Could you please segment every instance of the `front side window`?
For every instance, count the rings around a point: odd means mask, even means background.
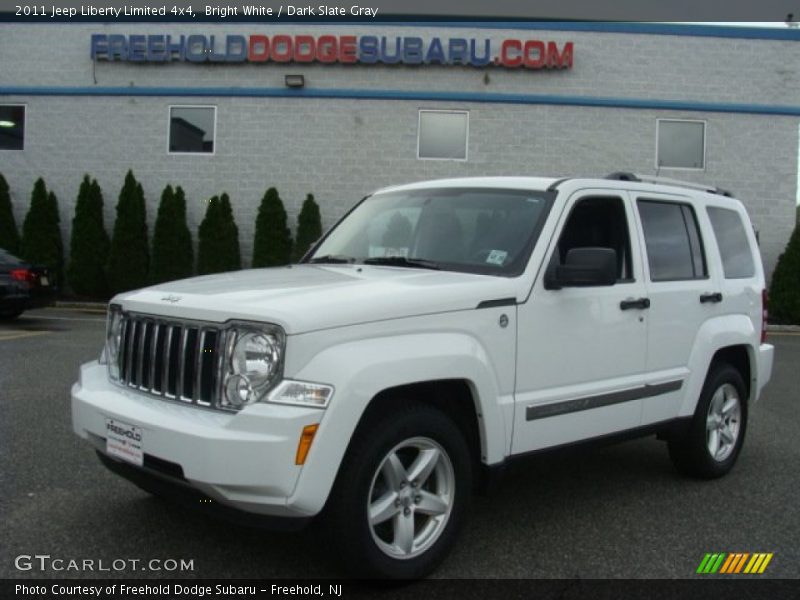
[[[25,121],[25,105],[0,105],[0,150],[24,150]]]
[[[570,250],[577,248],[593,247],[608,248],[615,251],[617,262],[617,282],[633,281],[629,231],[625,210],[622,198],[600,196],[580,199],[573,208],[559,238],[559,242],[550,262],[550,268],[566,263],[567,256]]]
[[[170,110],[169,153],[190,153],[213,154],[215,149],[216,106],[171,106]]]
[[[307,262],[338,262],[376,264],[414,268],[429,268],[508,276],[515,276],[523,271],[552,203],[554,192],[471,188],[448,188],[379,193],[365,200],[335,226]]]
[[[644,233],[651,281],[666,281],[700,279],[708,275],[698,227],[694,212],[690,206],[684,204],[651,200],[638,200],[638,208]]]
[[[753,277],[755,273],[755,266],[752,253],[740,214],[733,210],[715,207],[708,207],[707,211],[721,255],[723,266],[724,275],[726,279],[747,278]]]
[[[467,160],[468,132],[469,112],[459,111],[419,110],[418,140],[418,159]]]
[[[657,124],[657,147],[656,168],[668,168],[701,170],[705,168],[705,121],[674,120],[670,119],[658,119]]]

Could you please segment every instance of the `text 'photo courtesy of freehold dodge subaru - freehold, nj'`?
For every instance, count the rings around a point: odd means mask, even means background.
[[[370,577],[417,578],[430,574],[456,544],[473,494],[514,458],[575,443],[608,438],[657,434],[679,472],[702,479],[722,477],[734,467],[745,439],[748,419],[772,373],[773,346],[765,342],[766,301],[764,272],[753,227],[742,203],[718,187],[621,172],[598,178],[480,177],[441,179],[383,188],[367,196],[327,232],[296,265],[184,279],[117,295],[109,304],[106,341],[98,360],[83,365],[72,391],[73,430],[93,446],[105,466],[157,496],[210,500],[224,515],[298,528],[311,522],[329,535],[346,572]]]

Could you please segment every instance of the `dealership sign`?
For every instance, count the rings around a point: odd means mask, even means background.
[[[168,62],[215,63],[305,63],[437,65],[466,65],[476,67],[495,65],[511,68],[546,69],[567,69],[573,66],[573,42],[558,43],[554,41],[506,39],[494,46],[490,39],[446,38],[433,37],[427,40],[420,37],[333,35],[225,35],[128,35],[92,34],[91,39],[91,59],[99,61],[116,61],[150,63]]]

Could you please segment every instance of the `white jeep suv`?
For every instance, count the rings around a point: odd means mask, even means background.
[[[71,395],[74,431],[94,445],[106,466],[153,493],[174,496],[253,523],[263,520],[300,526],[319,514],[340,545],[336,554],[361,575],[398,578],[424,577],[445,556],[462,524],[472,491],[514,457],[578,442],[636,434],[659,434],[679,471],[704,478],[721,476],[733,467],[744,441],[748,413],[772,374],[773,347],[765,343],[765,282],[756,240],[743,204],[717,189],[617,172],[605,179],[496,177],[438,180],[382,189],[364,199],[318,242],[300,264],[187,279],[118,295],[110,303],[105,347],[99,360],[83,365]]]

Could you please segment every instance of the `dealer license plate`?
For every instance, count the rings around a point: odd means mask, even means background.
[[[116,457],[140,466],[143,465],[143,443],[142,429],[114,419],[106,419],[106,451],[108,455]]]

